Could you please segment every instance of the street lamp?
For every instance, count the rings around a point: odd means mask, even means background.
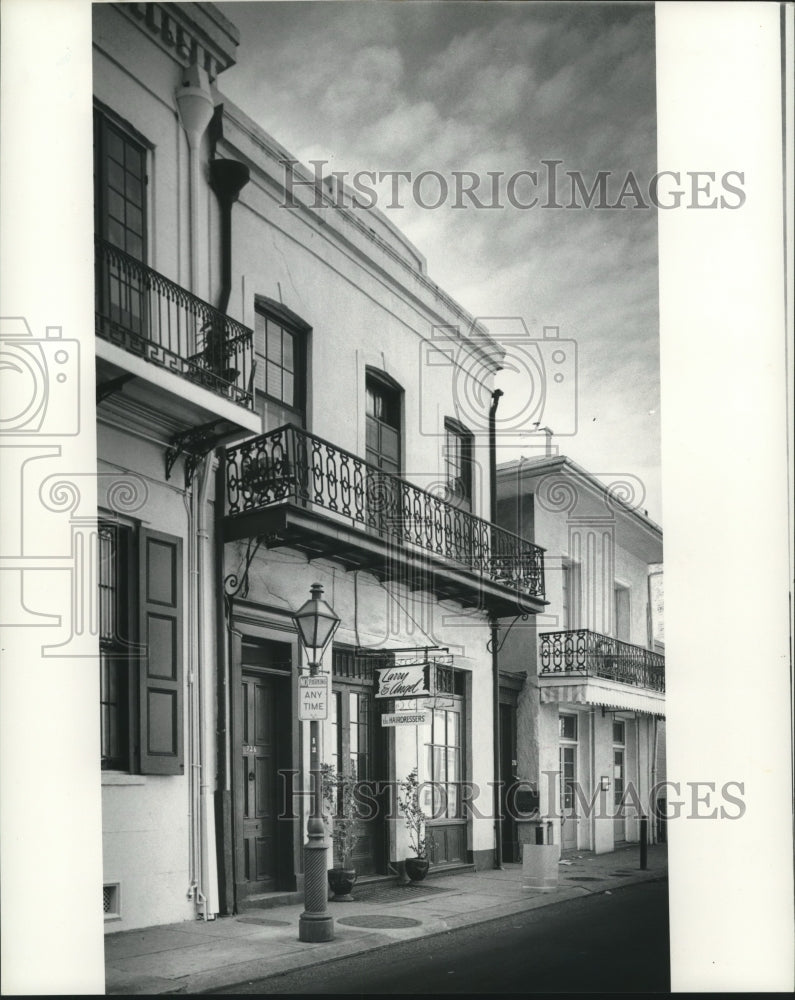
[[[320,759],[321,722],[313,718],[310,722],[310,768],[313,784],[312,806],[307,825],[307,840],[304,850],[304,886],[305,908],[299,919],[299,940],[306,942],[325,942],[334,938],[333,919],[327,909],[328,892],[326,870],[326,854],[328,847],[322,815],[322,797]],[[311,587],[311,598],[292,616],[309,661],[309,677],[318,675],[322,658],[341,620],[322,597],[323,586],[315,582]]]

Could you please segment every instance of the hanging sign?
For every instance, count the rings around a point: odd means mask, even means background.
[[[430,724],[431,718],[431,713],[427,710],[412,711],[407,711],[392,713],[386,713],[381,716],[381,722],[382,726],[393,727],[404,725],[426,725]]]
[[[313,676],[306,675],[299,677],[299,712],[298,716],[300,721],[323,721],[327,719],[330,696],[329,674],[320,674]]]
[[[416,698],[430,695],[430,664],[426,662],[418,663],[394,665],[376,670],[378,687],[374,697],[381,698]]]

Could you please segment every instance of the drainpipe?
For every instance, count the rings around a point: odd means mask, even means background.
[[[176,99],[181,123],[187,135],[189,150],[190,289],[194,294],[198,294],[199,268],[199,215],[200,149],[201,140],[212,117],[214,108],[207,72],[194,63],[183,72],[182,87],[176,91]]]
[[[213,692],[209,675],[213,665],[213,638],[210,631],[210,624],[213,620],[214,586],[210,575],[212,567],[212,554],[208,526],[209,493],[217,462],[216,456],[210,454],[202,463],[198,495],[197,544],[197,606],[200,625],[197,661],[198,689],[199,773],[201,887],[204,895],[202,900],[205,920],[214,919],[219,912],[218,879],[216,860],[216,837],[214,803],[214,790],[210,782],[207,763],[208,749],[213,741],[212,710]]]
[[[202,653],[206,641],[206,620],[201,601],[200,547],[196,529],[201,519],[202,500],[192,488],[189,509],[189,603],[191,620],[189,626],[189,716],[188,720],[191,756],[190,778],[191,868],[192,876],[191,893],[197,905],[202,906],[204,919],[208,919],[207,879],[207,828],[203,818],[202,791],[204,766],[203,753],[203,734],[204,716],[201,691]],[[189,208],[190,290],[196,295],[199,282],[199,216],[200,150],[201,140],[212,117],[214,108],[207,71],[194,64],[183,71],[182,84],[175,94],[179,117],[187,136],[189,151]],[[206,497],[206,490],[201,488],[202,498]]]
[[[226,313],[231,291],[232,269],[232,206],[237,200],[242,189],[250,180],[250,172],[248,166],[241,162],[229,159],[215,159],[210,164],[210,185],[218,200],[221,210],[220,221],[221,253],[221,289],[217,307],[220,312]]]
[[[495,616],[490,615],[493,693],[493,746],[494,802],[495,868],[499,870],[503,868],[502,846],[500,732],[499,677],[498,624]],[[502,390],[496,388],[492,394],[492,400],[489,412],[489,454],[490,476],[490,520],[492,525],[496,524],[497,499],[496,452],[496,413],[500,398],[503,394]]]

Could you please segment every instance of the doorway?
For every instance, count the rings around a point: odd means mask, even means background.
[[[626,766],[625,723],[621,720],[613,720],[613,778],[614,800],[614,831],[613,835],[614,843],[623,843],[626,839],[625,809],[623,800],[624,796],[626,779]]]
[[[280,771],[289,770],[291,757],[291,714],[290,709],[291,645],[248,638],[241,643],[240,681],[237,686],[233,717],[232,748],[233,752],[234,854],[235,895],[237,904],[248,897],[277,890],[294,888],[292,845],[292,820],[281,818],[283,790],[280,780]]]
[[[517,826],[515,818],[507,800],[507,790],[512,787],[516,779],[516,760],[517,754],[516,721],[517,710],[514,705],[501,703],[499,707],[500,719],[500,771],[501,785],[500,789],[502,856],[504,862],[518,862],[519,856]]]
[[[578,779],[578,716],[574,714],[561,714],[559,718],[560,732],[559,760],[560,778],[561,822],[561,849],[564,851],[577,849],[578,843],[578,825],[576,788]]]

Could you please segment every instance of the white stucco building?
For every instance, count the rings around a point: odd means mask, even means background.
[[[544,547],[548,606],[542,614],[517,621],[506,635],[500,654],[501,682],[514,717],[504,724],[513,728],[517,777],[538,787],[540,816],[550,821],[553,840],[563,851],[576,849],[603,852],[639,838],[639,816],[649,817],[649,839],[665,836],[654,814],[660,785],[664,780],[665,673],[662,637],[662,531],[641,509],[624,501],[626,484],[604,483],[564,456],[551,455],[509,462],[498,466],[498,522]]]
[[[322,749],[326,761],[375,785],[379,810],[365,824],[354,857],[360,876],[379,876],[409,852],[404,822],[385,815],[385,787],[418,767],[421,780],[436,783],[425,797],[434,866],[493,865],[497,848],[490,787],[500,766],[495,754],[496,657],[488,646],[497,618],[544,608],[543,558],[536,545],[490,523],[489,400],[503,352],[487,331],[429,279],[422,255],[378,212],[335,208],[332,188],[315,189],[275,140],[222,95],[222,73],[235,59],[237,31],[212,4],[95,4],[94,39],[100,660],[102,681],[104,900],[107,932],[226,913],[301,888],[306,805],[288,792],[305,784],[309,742],[297,715],[299,674],[305,667],[292,616],[318,581],[342,622],[324,662],[334,691]],[[427,664],[432,714],[426,726],[381,727],[381,714],[400,706],[375,696],[377,671],[391,663]],[[462,802],[461,781],[480,788],[479,817]],[[466,378],[477,382],[478,393],[464,392]]]

